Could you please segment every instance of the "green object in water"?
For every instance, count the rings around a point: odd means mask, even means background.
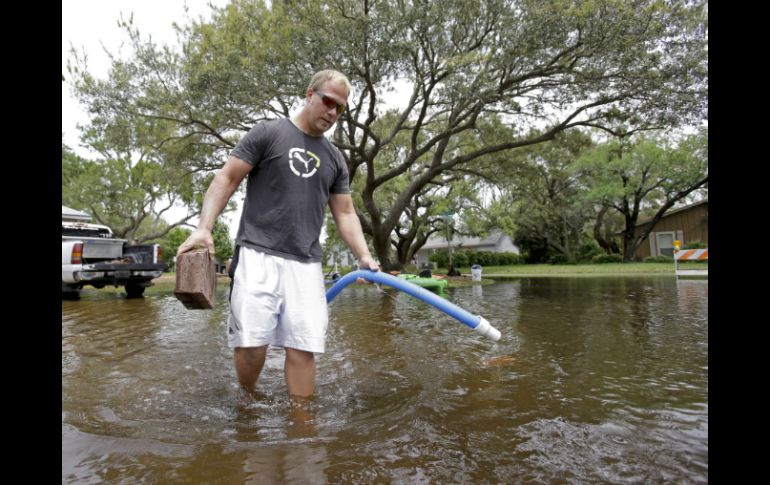
[[[407,280],[412,283],[437,293],[443,293],[443,291],[446,287],[448,283],[446,279],[441,279],[422,277],[412,274],[399,274],[398,277]]]

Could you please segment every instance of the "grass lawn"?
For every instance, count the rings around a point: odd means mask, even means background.
[[[674,275],[674,262],[669,263],[618,263],[596,264],[526,264],[503,266],[489,266],[483,268],[483,275],[540,276],[554,276],[563,275],[567,276],[592,275]],[[707,263],[693,262],[680,263],[680,269],[708,269]],[[471,274],[470,267],[458,268],[462,274]],[[446,273],[446,269],[436,269],[436,273]]]
[[[640,262],[626,263],[584,264],[522,264],[503,266],[483,266],[483,275],[539,276],[570,275],[568,276],[584,275],[674,275],[674,261],[663,263],[644,263]],[[708,261],[699,262],[688,261],[680,263],[679,269],[708,269]],[[471,275],[471,267],[461,267],[457,269],[464,275]],[[412,265],[408,265],[403,272],[415,273],[420,271]],[[448,272],[446,268],[438,268],[432,272],[438,275],[444,275]],[[341,275],[347,273],[347,270],[340,270]],[[330,272],[330,268],[324,268],[325,273]]]
[[[627,275],[651,275],[674,276],[674,263],[635,263],[579,264],[523,264],[503,266],[488,266],[483,268],[483,277],[490,277],[495,275],[516,277],[517,276],[610,276]],[[154,284],[164,289],[173,288],[175,277],[175,272],[166,272],[160,277],[154,280]],[[680,269],[708,269],[708,262],[688,262],[680,263]],[[218,284],[230,284],[230,278],[225,275],[218,275]],[[450,279],[450,286],[456,286],[467,278]],[[470,267],[462,267],[458,270],[464,275],[470,276],[471,272]],[[448,272],[446,268],[439,268],[433,271],[436,275],[444,275]],[[122,289],[115,289],[115,291],[122,291]],[[325,268],[325,273],[330,271]],[[344,274],[348,271],[340,271]]]
[[[482,268],[484,280],[480,284],[491,284],[494,276],[505,277],[554,277],[563,276],[567,277],[584,276],[630,276],[649,275],[674,276],[674,263],[618,263],[596,264],[578,264],[574,265],[564,264],[524,264],[504,266],[490,266]],[[175,272],[165,272],[160,277],[153,280],[153,285],[147,289],[145,294],[164,293],[173,290],[175,283]],[[449,287],[460,287],[478,284],[471,281],[470,276],[471,272],[470,267],[458,268],[464,277],[449,278]],[[680,269],[708,269],[708,262],[688,262],[680,263]],[[122,287],[108,286],[98,291],[117,293],[125,292]],[[218,275],[218,285],[230,285],[230,278],[226,275]],[[437,275],[446,275],[446,268],[439,268],[432,272]],[[86,289],[95,290],[90,285]]]
[[[634,262],[632,263],[579,264],[522,264],[503,266],[487,266],[483,268],[483,274],[520,275],[589,275],[596,274],[613,275],[636,274],[651,274],[674,275],[674,263],[648,263]],[[680,269],[708,269],[708,262],[695,262],[689,261],[680,263]],[[153,281],[175,281],[175,272],[166,272]],[[464,275],[471,275],[471,267],[459,267],[459,271]],[[447,272],[447,268],[438,268],[433,272],[444,276]],[[229,277],[225,275],[218,275],[218,282],[229,282]],[[328,273],[332,269],[324,267],[324,274]],[[344,274],[348,272],[341,269],[340,273]],[[411,272],[417,273],[418,269]]]

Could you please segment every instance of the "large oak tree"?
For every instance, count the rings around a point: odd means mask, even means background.
[[[303,96],[310,75],[321,68],[336,68],[348,74],[355,87],[348,110],[338,123],[332,141],[343,150],[353,182],[359,181],[359,217],[384,268],[401,265],[423,238],[408,240],[411,224],[424,224],[418,203],[428,186],[470,167],[486,157],[551,140],[559,133],[575,127],[595,127],[617,134],[700,122],[707,110],[707,10],[705,2],[646,0],[567,0],[397,1],[348,0],[272,1],[270,8],[260,1],[238,0],[214,12],[210,20],[196,19],[179,28],[181,50],[155,45],[126,20],[125,24],[136,53],[128,60],[115,59],[108,80],[90,77],[82,58],[75,58],[70,69],[79,98],[94,115],[94,127],[114,119],[141,119],[153,126],[142,142],[164,152],[164,160],[200,173],[217,169],[242,134],[259,120],[288,115]],[[376,194],[397,179],[403,188],[383,206]],[[405,243],[415,246],[410,250],[392,250]],[[387,111],[391,121],[380,123]]]

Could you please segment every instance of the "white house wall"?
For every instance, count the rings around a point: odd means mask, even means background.
[[[460,243],[458,244],[453,242],[453,251],[470,249],[475,251],[506,252],[511,252],[516,254],[520,254],[519,248],[513,244],[511,239],[508,235],[503,235],[492,245],[486,244],[482,245],[470,246]],[[420,267],[426,263],[430,263],[429,257],[437,251],[447,249],[446,244],[442,247],[438,248],[422,248],[417,252],[416,259],[416,264]]]

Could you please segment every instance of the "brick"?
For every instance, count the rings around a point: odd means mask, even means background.
[[[217,280],[214,263],[210,257],[207,249],[200,249],[187,252],[177,256],[176,265],[176,280],[174,295],[188,309],[210,309],[214,308],[216,285]]]

